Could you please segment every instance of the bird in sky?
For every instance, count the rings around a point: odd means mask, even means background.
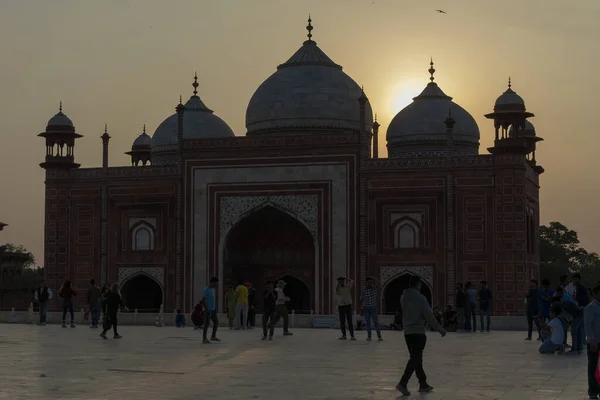
[[[435,11],[441,14],[447,14],[444,10],[438,9],[435,10]]]

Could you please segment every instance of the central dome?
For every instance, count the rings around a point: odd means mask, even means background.
[[[309,19],[308,38],[297,52],[286,62],[278,66],[277,71],[261,84],[252,97],[247,108],[246,119],[247,135],[252,134],[325,131],[334,132],[348,132],[360,129],[360,113],[358,99],[363,91],[358,84],[342,71],[342,67],[331,60],[317,45],[312,39],[312,26]],[[367,126],[371,126],[373,121],[371,106],[367,102],[366,117]]]

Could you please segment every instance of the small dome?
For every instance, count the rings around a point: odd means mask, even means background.
[[[478,126],[475,120],[464,108],[453,102],[451,97],[446,95],[433,80],[433,62],[430,71],[432,75],[428,84],[421,94],[414,98],[412,103],[399,112],[393,119],[388,128],[386,136],[391,157],[400,153],[431,154],[440,154],[445,151],[448,137],[447,132],[446,121],[450,113],[454,122],[452,137],[459,153],[470,154],[478,154],[480,134]]]
[[[61,101],[59,108],[59,112],[55,115],[48,121],[47,126],[57,126],[66,127],[64,126],[73,127],[73,123],[69,117],[62,112],[62,103]]]
[[[149,148],[151,146],[152,140],[150,136],[146,133],[145,124],[144,127],[142,134],[139,135],[134,141],[132,145],[132,148],[147,147]]]
[[[197,94],[197,76],[195,76],[194,89],[194,93],[185,104],[185,110],[183,114],[183,135],[184,139],[230,138],[235,136],[232,130],[222,119],[217,116],[205,105]],[[154,150],[161,146],[165,146],[177,144],[177,139],[178,115],[175,113],[170,116],[159,125],[152,137],[151,143]]]
[[[526,120],[525,121],[525,125],[521,132],[524,137],[535,137],[536,135],[535,127],[534,126],[530,121]],[[514,130],[512,126],[511,126],[509,130],[509,137],[512,137],[514,134]]]
[[[494,107],[494,111],[502,111],[509,112],[514,111],[521,112],[525,111],[525,103],[522,97],[512,90],[511,81],[509,77],[508,87],[506,91],[496,99]]]
[[[360,112],[358,100],[362,93],[361,87],[342,71],[342,67],[331,60],[317,45],[312,39],[312,26],[309,19],[308,38],[297,52],[286,62],[278,66],[277,71],[261,84],[250,100],[246,114],[246,126],[248,135],[282,131],[308,131],[319,130],[348,132],[360,129]],[[371,127],[373,120],[371,106],[367,103],[366,124]]]

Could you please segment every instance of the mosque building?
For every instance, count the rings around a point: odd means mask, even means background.
[[[75,143],[83,137],[61,108],[40,135],[46,140],[45,172],[45,274],[50,287],[56,291],[66,278],[82,289],[92,277],[100,284],[119,282],[128,307],[146,311],[182,309],[190,312],[211,276],[219,277],[218,308],[223,311],[223,294],[228,285],[250,281],[261,291],[267,279],[285,279],[291,308],[298,313],[332,314],[335,310],[335,287],[337,276],[352,278],[359,289],[370,275],[378,280],[380,312],[393,313],[410,276],[419,275],[424,283],[422,291],[433,306],[454,305],[456,283],[487,281],[494,295],[493,312],[498,315],[512,315],[523,310],[523,294],[528,280],[539,276],[539,175],[544,172],[535,159],[537,136],[523,99],[508,85],[487,116],[493,123],[494,145],[480,154],[480,130],[474,118],[438,86],[432,61],[429,82],[417,97],[394,117],[386,132],[388,158],[379,157],[378,141],[379,129],[366,94],[312,39],[312,26],[309,18],[307,41],[256,89],[246,110],[246,136],[239,136],[198,96],[198,81],[194,76],[193,95],[149,135],[145,129],[133,142],[130,152],[131,166],[108,167],[109,131],[102,134],[102,168],[83,168],[75,161]]]

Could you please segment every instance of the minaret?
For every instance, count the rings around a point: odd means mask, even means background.
[[[83,136],[75,132],[75,128],[72,122],[62,111],[62,103],[60,101],[59,112],[49,120],[45,131],[37,135],[46,139],[46,154],[45,161],[39,165],[46,170],[53,169],[72,169],[77,168],[81,165],[74,162],[74,152],[75,140]]]
[[[101,136],[103,148],[102,157],[102,167],[105,172],[108,168],[108,152],[110,136],[107,131],[107,124],[105,124],[105,127],[103,135]]]
[[[375,118],[373,124],[372,131],[373,129],[373,141],[372,145],[373,149],[373,156],[374,160],[379,158],[378,153],[378,141],[379,143],[378,137],[379,139],[378,133],[380,125],[377,120],[377,114],[375,114]]]
[[[367,215],[368,211],[367,204],[367,176],[366,174],[367,162],[370,156],[370,145],[371,135],[366,125],[366,106],[368,99],[363,89],[358,99],[360,114],[359,147],[359,232],[359,276],[361,287],[364,287],[366,280],[366,273],[368,258],[367,225]]]

